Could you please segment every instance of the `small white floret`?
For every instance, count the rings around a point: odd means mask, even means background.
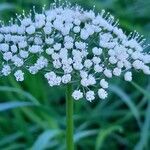
[[[91,101],[95,99],[95,95],[94,91],[90,91],[86,92],[86,100],[91,102]]]
[[[108,88],[108,83],[105,79],[101,79],[100,82],[100,86],[105,89]]]
[[[102,49],[100,48],[94,47],[92,50],[93,54],[96,55],[101,55],[102,53]]]
[[[35,27],[32,25],[26,28],[26,32],[29,34],[34,34],[35,32]]]
[[[17,70],[14,74],[14,75],[16,79],[16,81],[23,81],[24,79],[24,74],[21,70]]]
[[[129,71],[125,73],[124,76],[125,81],[132,81],[132,72],[129,72]]]
[[[80,100],[79,99],[83,98],[83,94],[80,90],[76,90],[72,93],[72,97],[76,100]]]
[[[98,95],[100,99],[104,99],[107,98],[108,94],[105,90],[101,88],[101,89],[98,90]]]
[[[8,76],[11,72],[11,69],[9,65],[3,65],[2,71],[1,71],[4,76]]]

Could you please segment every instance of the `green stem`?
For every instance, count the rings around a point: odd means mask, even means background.
[[[69,83],[66,87],[66,121],[67,125],[66,134],[66,146],[67,148],[65,149],[70,150],[74,150],[73,135],[73,105],[72,90],[72,85],[70,84]]]

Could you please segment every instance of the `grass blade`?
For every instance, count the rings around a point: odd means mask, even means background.
[[[15,150],[24,149],[25,148],[25,144],[13,144],[9,146],[3,148],[3,150]]]
[[[0,91],[5,92],[14,92],[20,94],[24,96],[34,103],[38,105],[40,104],[38,100],[30,94],[29,93],[17,88],[10,87],[6,86],[0,86]]]
[[[5,137],[1,138],[0,143],[0,147],[4,147],[4,145],[10,145],[10,143],[15,143],[19,138],[23,137],[23,133],[19,131],[17,132],[16,132],[12,134],[8,135],[8,133]],[[30,133],[32,133],[33,135],[33,133],[38,131],[39,129],[39,127],[37,126],[33,126],[29,128],[28,128]]]
[[[38,137],[38,138],[35,142],[32,148],[30,149],[35,150],[44,150],[47,146],[49,143],[51,139],[52,141],[52,138],[56,137],[59,133],[60,135],[60,131],[58,130],[48,130],[44,132]]]
[[[141,137],[139,141],[135,147],[134,150],[143,150],[145,147],[148,141],[150,126],[150,100],[148,103],[145,119],[145,121],[143,125],[141,133]]]
[[[7,10],[16,9],[16,6],[12,4],[8,3],[1,3],[0,6],[0,12]]]
[[[19,107],[32,106],[34,106],[34,104],[30,102],[6,102],[4,103],[0,103],[0,112],[5,111],[9,109],[11,109]]]
[[[95,150],[100,150],[101,149],[105,139],[113,132],[116,131],[122,131],[122,127],[120,126],[112,126],[110,127],[105,129],[101,129],[97,137],[96,141]]]
[[[131,82],[132,85],[139,91],[146,97],[148,97],[146,98],[150,100],[150,96],[149,92],[142,88],[137,84],[135,82]]]
[[[132,113],[136,119],[139,126],[140,126],[141,123],[140,118],[139,112],[136,106],[127,94],[124,92],[118,87],[114,85],[110,85],[110,90],[119,96],[124,103],[129,107]]]
[[[74,137],[74,142],[76,143],[82,139],[83,138],[84,138],[94,135],[98,133],[98,130],[84,130],[86,131],[81,131],[75,134]]]

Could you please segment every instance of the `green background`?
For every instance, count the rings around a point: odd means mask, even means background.
[[[128,150],[132,149],[139,150],[150,150],[150,77],[146,76],[139,72],[135,72],[134,74],[132,83],[127,83],[122,80],[117,78],[112,80],[109,89],[109,97],[105,100],[97,100],[91,103],[84,100],[74,102],[75,106],[74,118],[75,126],[75,133],[74,137],[77,150]],[[15,82],[14,77],[0,78],[0,150],[65,150],[65,130],[66,126],[65,121],[65,88],[50,88],[47,83],[41,75],[33,76],[28,74],[25,81],[22,83]],[[120,26],[128,33],[131,31],[137,30],[141,34],[147,39],[146,43],[150,43],[150,0],[73,0],[69,0],[73,4],[78,4],[87,9],[92,9],[95,4],[95,11],[98,12],[104,9],[110,12],[118,19],[120,20]],[[45,4],[47,9],[49,5],[52,1],[48,0],[0,0],[0,19],[5,21],[7,24],[11,17],[15,17],[16,13],[20,14],[24,9],[27,13],[35,4],[37,12],[41,12],[42,8]],[[40,105],[35,106],[30,103],[35,103],[39,102]]]

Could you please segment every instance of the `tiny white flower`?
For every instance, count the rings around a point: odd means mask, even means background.
[[[72,42],[73,44],[74,39],[70,36],[65,36],[64,39],[65,42]]]
[[[16,45],[12,45],[11,47],[11,51],[14,53],[16,53],[18,49]]]
[[[94,66],[94,71],[97,73],[99,73],[103,71],[103,67],[101,65],[97,64]]]
[[[90,91],[86,92],[86,100],[91,102],[91,101],[95,99],[95,95],[94,91]]]
[[[122,61],[118,61],[117,63],[117,67],[120,68],[120,69],[124,67],[124,63]]]
[[[62,83],[66,84],[70,82],[71,80],[71,75],[69,74],[65,74],[67,75],[63,75],[62,78]]]
[[[56,78],[56,76],[55,72],[52,71],[47,73],[43,76],[48,80],[50,80],[52,78]]]
[[[54,53],[54,49],[52,48],[48,48],[47,47],[46,52],[48,55],[52,55]]]
[[[42,68],[47,67],[48,63],[48,61],[45,57],[41,56],[37,59],[37,63],[36,61],[35,65],[38,69],[39,70],[44,69]]]
[[[121,69],[117,67],[113,69],[113,74],[116,76],[120,76],[121,74]]]
[[[18,28],[18,25],[14,24],[16,25],[12,25],[10,29],[11,33],[16,33]]]
[[[80,77],[83,78],[87,78],[88,77],[88,73],[85,71],[81,70],[80,73]]]
[[[24,79],[24,74],[21,70],[17,70],[14,74],[14,75],[16,79],[16,81],[23,81]]]
[[[11,69],[9,65],[3,65],[2,71],[1,71],[4,76],[8,76],[11,72]]]
[[[75,19],[74,22],[75,25],[80,25],[81,23],[82,22],[78,19]]]
[[[108,83],[105,79],[101,79],[100,82],[101,87],[105,89],[108,88]]]
[[[73,47],[73,43],[71,42],[65,42],[64,46],[65,46],[66,49],[72,49]]]
[[[92,60],[94,64],[98,64],[102,61],[101,60],[100,58],[95,56],[95,58],[94,56]]]
[[[17,33],[21,35],[25,34],[25,27],[23,26],[21,26],[17,28]]]
[[[56,43],[56,45],[55,43],[53,47],[55,51],[59,51],[61,48],[61,43]]]
[[[38,45],[42,45],[43,43],[42,38],[40,37],[35,37],[34,39],[34,43]]]
[[[22,49],[27,47],[27,45],[28,45],[26,41],[22,41],[18,43],[18,47],[21,49],[22,47]]]
[[[89,68],[91,67],[93,63],[92,62],[90,59],[86,59],[84,63],[84,67]]]
[[[105,69],[104,72],[103,72],[106,77],[111,78],[112,78],[112,74],[111,70],[107,69]]]
[[[51,53],[53,54],[51,55],[53,60],[56,60],[60,58],[59,54],[54,52],[55,53]]]
[[[148,75],[150,75],[150,70],[149,66],[143,65],[142,68],[143,72]]]
[[[29,47],[29,52],[34,53],[42,52],[43,51],[41,47],[42,46],[36,45],[31,45],[33,46]]]
[[[77,70],[81,70],[83,67],[82,63],[78,62],[77,62],[73,64],[74,69]]]
[[[83,98],[83,94],[80,90],[76,90],[72,93],[72,97],[76,100],[80,100],[79,99]]]
[[[20,58],[18,56],[14,55],[11,59],[15,66],[17,67],[21,67],[24,63],[24,61]]]
[[[0,34],[0,42],[2,42],[4,38],[3,34]]]
[[[89,36],[88,32],[84,29],[82,29],[80,35],[81,39],[86,40]]]
[[[80,31],[80,27],[79,26],[75,26],[73,29],[73,30],[75,33],[79,33]]]
[[[61,77],[57,76],[55,80],[57,82],[55,83],[58,87],[61,83],[61,79],[62,81]]]
[[[35,32],[35,27],[32,25],[26,28],[26,32],[29,34],[34,34]]]
[[[129,70],[129,69],[133,68],[132,67],[131,63],[127,60],[125,61],[124,62],[124,67]]]
[[[92,50],[93,54],[96,55],[101,55],[102,53],[102,49],[100,48],[94,47]]]
[[[52,38],[46,38],[45,41],[46,44],[50,45],[54,43],[54,39]]]
[[[39,71],[37,67],[38,66],[30,66],[29,69],[28,69],[31,74],[35,74]]]
[[[85,87],[89,86],[89,82],[87,78],[82,78],[81,80],[81,84],[84,88]]]
[[[77,49],[81,49],[82,50],[86,48],[86,43],[82,42],[75,42],[75,45]]]
[[[109,57],[109,62],[112,64],[116,64],[117,63],[117,59],[113,56]]]
[[[100,99],[104,99],[107,98],[108,94],[103,88],[102,88],[98,90],[98,95]]]
[[[9,49],[9,45],[5,43],[1,43],[3,44],[0,44],[0,51],[5,52],[7,52]]]
[[[51,26],[46,26],[42,29],[44,29],[45,34],[51,34],[52,30]]]
[[[96,80],[94,76],[90,74],[88,77],[88,81],[89,85],[95,85],[96,84]]]
[[[125,73],[124,76],[125,81],[132,81],[132,73],[128,71],[128,72]]]
[[[32,22],[31,18],[24,18],[21,22],[21,23],[23,26],[27,26],[31,24]]]
[[[12,52],[5,52],[3,55],[3,59],[7,61],[11,59],[12,57]]]
[[[54,68],[59,69],[57,68],[61,68],[62,64],[59,59],[57,59],[53,61],[53,64]]]
[[[27,58],[29,55],[28,51],[22,50],[19,52],[21,58]]]
[[[143,62],[139,60],[135,60],[132,64],[135,69],[137,69],[137,70],[142,68],[144,64]]]

